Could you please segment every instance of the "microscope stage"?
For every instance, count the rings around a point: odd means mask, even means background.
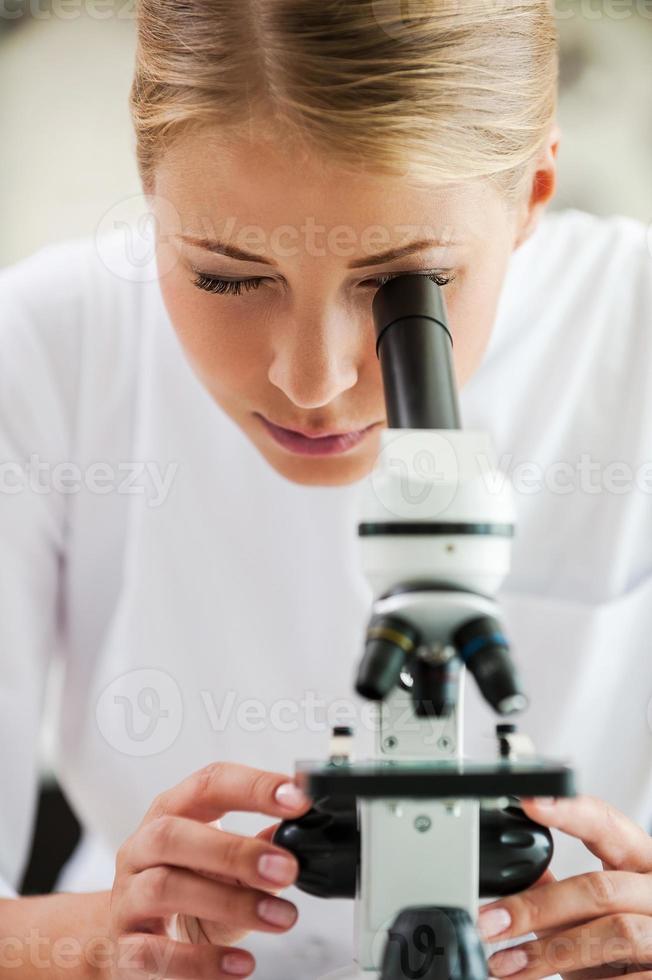
[[[573,770],[560,763],[540,758],[532,758],[527,760],[480,763],[449,760],[420,761],[377,760],[354,762],[335,762],[301,761],[296,763],[296,783],[313,799],[328,797],[455,799],[465,798],[488,799],[509,796],[535,797],[540,796],[571,797],[575,795]]]

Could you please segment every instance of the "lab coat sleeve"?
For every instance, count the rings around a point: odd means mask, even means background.
[[[18,890],[30,849],[37,797],[40,723],[48,666],[56,650],[60,634],[60,591],[65,539],[65,497],[51,485],[56,465],[69,459],[74,382],[74,330],[61,331],[62,309],[54,313],[47,282],[40,282],[36,274],[45,261],[42,253],[0,271],[0,789],[0,896],[14,896]]]

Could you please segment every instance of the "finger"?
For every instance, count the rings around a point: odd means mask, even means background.
[[[258,833],[256,836],[259,839],[271,842],[273,839],[274,835],[280,826],[280,822],[266,828]]]
[[[548,867],[543,873],[529,888],[536,888],[544,884],[555,882],[558,880]]]
[[[240,930],[276,932],[286,931],[295,924],[298,913],[294,904],[262,891],[238,887],[210,880],[181,869],[169,867],[159,867],[148,869],[130,877],[114,914],[123,932],[148,929],[156,921],[177,913],[184,914],[217,923],[224,928],[236,927]]]
[[[239,881],[256,888],[286,887],[293,883],[298,875],[299,867],[296,857],[287,850],[263,841],[217,829],[198,821],[176,816],[163,816],[149,821],[127,841],[119,851],[117,863],[122,873],[132,874],[161,865],[191,869],[218,880]]]
[[[597,966],[586,969],[574,970],[569,975],[571,980],[607,980],[607,978],[613,978],[615,968],[612,963],[607,965]],[[618,976],[622,977],[625,973],[621,972]]]
[[[555,875],[548,868],[538,880],[529,887],[534,889],[540,885],[558,881]],[[576,916],[566,923],[567,927],[574,926],[578,926],[590,921],[590,917]],[[594,971],[587,971],[587,973],[591,973],[591,977],[580,977],[581,971],[577,971],[572,975],[572,980],[599,980],[599,974]],[[543,929],[534,930],[536,936],[540,939],[545,938],[559,931],[554,928]],[[610,968],[604,968],[608,972]]]
[[[649,963],[652,959],[652,921],[648,916],[620,914],[600,918],[541,940],[533,940],[494,954],[487,964],[492,975],[498,977],[513,976],[519,980],[531,980],[557,973],[562,974],[582,969],[586,970],[605,965]]]
[[[242,949],[228,948],[206,944],[200,945],[178,942],[164,936],[136,933],[120,939],[117,945],[117,971],[120,975],[138,980],[155,977],[176,978],[180,980],[219,980],[236,975],[247,976],[253,972],[255,960],[251,953]]]
[[[614,976],[613,974],[613,968],[609,968],[612,972],[605,972],[600,974],[601,978],[608,978],[608,980],[622,980],[622,976],[626,975],[629,980],[652,980],[652,964],[647,964],[646,967],[640,970],[627,969],[626,974],[621,973]],[[573,975],[573,980],[575,980],[576,975]]]
[[[558,880],[551,872],[547,871],[529,888],[536,888],[541,885],[557,881]],[[548,929],[542,928],[535,931],[536,938],[544,938],[554,933],[556,931],[552,928]],[[571,922],[570,925],[580,924],[580,923],[586,920],[581,919],[576,921]]]
[[[505,933],[505,937],[512,935],[523,936],[523,932],[516,933],[510,928],[511,920],[511,913],[509,905],[504,904],[510,900],[506,897],[497,899],[492,902],[487,902],[478,909],[478,918],[476,924],[483,939],[502,938],[501,933]],[[550,882],[557,881],[549,867],[542,874],[529,888],[537,888]],[[498,915],[487,915],[495,910]],[[503,914],[503,910],[509,915],[509,919]],[[520,895],[525,894],[521,891]]]
[[[529,887],[532,888],[539,888],[540,885],[546,885],[553,881],[557,881],[550,868],[546,868],[542,875]],[[542,940],[544,936],[548,935],[554,930],[550,929],[541,929],[536,932],[538,938]]]
[[[581,840],[593,854],[612,869],[644,872],[652,870],[652,838],[638,825],[617,809],[597,797],[584,795],[573,798],[559,798],[547,805],[539,799],[521,799],[523,808],[529,817],[546,826],[558,829]]]
[[[190,775],[179,784],[157,796],[145,815],[143,823],[164,815],[183,816],[206,822],[219,818],[230,811],[257,812],[276,817],[296,816],[309,809],[311,802],[287,776],[250,767],[226,762],[215,762]]]
[[[529,887],[533,889],[545,884],[555,882],[558,880],[548,868],[539,878]],[[551,929],[542,929],[536,931],[537,938],[543,938],[555,931]]]
[[[631,872],[611,872],[599,871],[584,874],[540,885],[482,907],[479,918],[479,928],[484,939],[519,937],[533,931],[540,936],[545,930],[554,930],[620,912],[652,916],[652,877]],[[500,932],[488,933],[492,926],[501,927]]]

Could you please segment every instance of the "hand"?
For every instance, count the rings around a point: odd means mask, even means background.
[[[496,941],[514,938],[533,932],[538,938],[493,954],[488,963],[491,976],[528,980],[559,974],[572,980],[614,977],[627,973],[641,980],[652,980],[652,839],[643,829],[610,805],[591,795],[567,799],[521,801],[528,816],[547,827],[556,828],[581,840],[602,863],[603,870],[577,875],[558,882],[549,870],[532,886],[523,892],[482,906],[479,916],[479,927],[482,938]]]
[[[109,931],[114,953],[108,972],[112,980],[137,980],[142,977],[211,978],[250,974],[256,963],[247,950],[229,948],[253,929],[282,934],[294,925],[298,911],[292,903],[275,897],[276,892],[294,882],[299,872],[296,856],[270,842],[275,827],[269,827],[254,838],[229,833],[208,824],[231,810],[257,812],[284,819],[298,817],[310,808],[310,800],[284,775],[233,764],[215,763],[198,771],[154,800],[137,831],[119,849],[111,898]],[[188,943],[172,939],[166,927],[175,914],[198,925],[201,934]]]

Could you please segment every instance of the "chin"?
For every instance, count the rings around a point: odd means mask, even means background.
[[[364,466],[350,463],[336,465],[325,463],[320,464],[313,461],[306,463],[300,461],[298,464],[281,466],[272,464],[278,473],[292,483],[308,486],[329,486],[333,487],[349,485],[358,482],[368,476],[373,468],[373,464]]]

